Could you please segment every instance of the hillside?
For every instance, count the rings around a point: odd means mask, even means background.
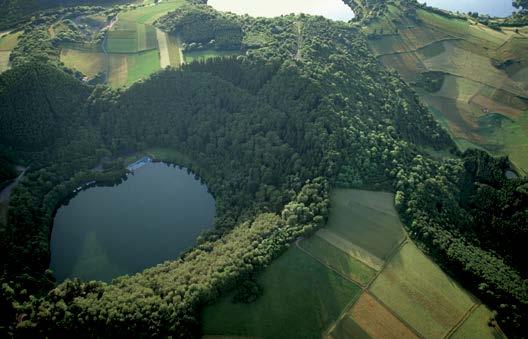
[[[383,64],[398,71],[407,83],[414,87],[417,92],[444,128],[448,130],[460,149],[479,148],[496,155],[507,155],[515,165],[517,170],[526,174],[528,167],[527,151],[528,133],[528,61],[526,57],[528,49],[528,29],[524,27],[514,27],[507,19],[489,23],[480,18],[460,15],[452,15],[445,12],[426,9],[410,1],[392,1],[381,14],[368,22],[364,28],[369,37],[369,45],[376,56]]]
[[[471,139],[480,149],[460,149],[461,141],[469,138],[468,131],[444,124],[445,102],[457,101],[451,114],[477,119],[507,119],[522,134],[526,99],[524,29],[495,31],[402,2],[355,3],[361,21],[348,23],[307,15],[286,15],[275,18],[257,18],[221,13],[208,6],[174,0],[156,5],[111,8],[88,7],[49,11],[30,22],[11,50],[11,68],[0,75],[0,157],[5,163],[30,165],[11,194],[6,225],[1,226],[0,335],[10,337],[159,337],[192,338],[207,335],[334,337],[400,335],[404,337],[456,337],[475,330],[485,336],[526,336],[528,316],[527,268],[522,250],[528,234],[528,179],[522,175],[523,153],[508,152],[509,139],[500,138],[500,146]],[[56,209],[88,182],[110,187],[126,179],[126,157],[157,150],[159,160],[184,166],[206,183],[216,202],[214,228],[198,237],[195,246],[177,257],[135,274],[119,277],[108,283],[75,279],[57,283],[49,269],[51,232]],[[486,131],[496,136],[505,125]],[[477,114],[485,103],[490,114]],[[512,158],[493,157],[486,150]],[[516,171],[521,175],[510,178],[505,175]],[[471,132],[484,139],[480,129]]]

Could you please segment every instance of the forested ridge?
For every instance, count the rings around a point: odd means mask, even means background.
[[[512,335],[523,336],[527,319],[528,289],[521,245],[527,230],[527,178],[506,179],[503,172],[510,168],[507,159],[495,159],[480,151],[457,152],[452,140],[397,74],[382,67],[368,49],[365,36],[351,25],[304,15],[290,15],[272,19],[229,16],[229,23],[243,34],[239,48],[245,50],[244,56],[188,64],[179,70],[166,69],[124,90],[87,86],[59,68],[52,55],[22,59],[13,69],[0,75],[0,157],[13,163],[32,164],[29,171],[13,192],[6,226],[1,229],[2,288],[0,292],[1,334],[6,336],[65,337],[168,336],[184,338],[199,336],[199,312],[202,307],[263,269],[298,237],[308,235],[323,226],[328,212],[328,192],[333,186],[391,190],[397,193],[395,204],[409,232],[441,265],[498,312],[499,323]],[[75,187],[94,179],[103,184],[120,180],[125,170],[119,155],[151,147],[170,147],[191,159],[183,164],[206,181],[216,200],[217,212],[214,229],[198,239],[197,246],[177,260],[162,263],[139,274],[118,278],[113,283],[69,281],[56,285],[49,270],[49,238],[55,210]],[[208,28],[200,24],[189,32],[189,42],[204,41],[216,35],[226,23],[223,15],[201,5],[172,13],[158,23],[168,30],[175,30],[185,17],[210,16]],[[441,161],[422,150],[451,151],[452,157]],[[101,173],[91,170],[104,158],[110,158]],[[298,33],[304,36],[299,46]]]

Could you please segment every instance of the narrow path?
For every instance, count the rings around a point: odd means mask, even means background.
[[[297,50],[294,59],[298,61],[302,61],[302,52],[301,52],[303,44],[302,31],[303,23],[299,21],[295,22],[295,23],[297,38]]]
[[[11,184],[7,185],[4,189],[0,191],[0,203],[3,204],[8,205],[10,199],[11,193],[13,189],[20,180],[22,179],[29,167],[27,168],[23,168],[22,166],[22,172]]]
[[[470,309],[465,312],[457,322],[443,337],[444,338],[450,338],[458,329],[471,315],[481,304],[479,303],[475,303]]]
[[[158,28],[156,28],[156,35],[158,43],[159,56],[160,60],[160,67],[163,69],[171,65],[170,58],[170,56],[168,46],[168,42],[166,33],[162,31]]]

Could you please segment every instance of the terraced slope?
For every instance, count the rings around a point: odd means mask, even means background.
[[[519,171],[528,173],[528,84],[528,27],[494,30],[474,21],[447,17],[421,9],[412,10],[396,1],[383,16],[373,21],[364,30],[370,35],[369,45],[382,63],[398,71],[405,80],[413,86],[441,123],[450,133],[462,150],[471,147],[482,148],[494,154],[508,155]],[[431,73],[435,76],[436,85],[431,87]]]

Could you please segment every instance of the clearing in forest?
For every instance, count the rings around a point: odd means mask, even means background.
[[[60,59],[67,67],[78,70],[88,77],[93,77],[104,70],[104,54],[97,52],[81,50],[69,48],[62,48],[61,50]]]
[[[224,57],[228,57],[238,55],[241,53],[238,51],[233,51],[211,50],[199,50],[201,51],[196,51],[184,52],[185,63],[190,63],[194,61],[204,61],[208,59]]]
[[[459,322],[475,303],[472,297],[428,258],[411,242],[407,242],[391,260],[371,286],[370,291],[388,307],[413,327],[422,335],[426,337],[437,338],[444,336]]]
[[[324,266],[297,248],[292,247],[274,262],[259,276],[257,282],[263,287],[263,294],[255,302],[248,304],[232,302],[232,295],[225,296],[216,303],[204,309],[202,320],[204,334],[211,335],[217,334],[230,335],[253,336],[263,338],[310,338],[319,339],[328,326],[337,319],[342,311],[362,291],[359,287]]]

